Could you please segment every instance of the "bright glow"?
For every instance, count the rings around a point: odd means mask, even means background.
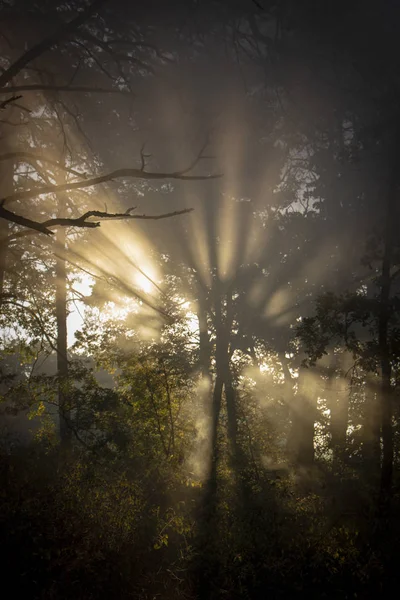
[[[139,274],[135,275],[134,280],[135,284],[143,291],[148,294],[152,292],[156,289],[154,283],[151,281],[152,277],[147,273],[145,274],[141,273],[137,273]]]

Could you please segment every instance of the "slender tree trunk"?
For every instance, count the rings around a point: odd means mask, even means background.
[[[210,598],[212,593],[212,579],[217,579],[219,570],[218,547],[217,497],[218,433],[223,391],[225,391],[228,419],[228,436],[230,444],[232,461],[236,463],[236,430],[237,424],[236,415],[235,396],[229,366],[229,334],[231,325],[228,326],[230,315],[228,314],[224,320],[222,313],[222,296],[219,282],[215,282],[214,295],[216,342],[215,352],[216,374],[212,398],[210,447],[211,455],[209,474],[205,488],[204,503],[201,518],[203,524],[200,536],[200,546],[199,553],[207,566],[207,576],[203,565],[199,579],[199,598]],[[209,379],[211,363],[211,354],[204,307],[200,307],[199,316],[201,364],[203,375]]]
[[[380,505],[387,505],[390,499],[391,493],[393,470],[393,438],[392,419],[393,415],[391,378],[392,372],[389,338],[391,274],[395,236],[397,232],[397,223],[398,211],[397,207],[398,195],[398,152],[400,148],[400,132],[397,132],[397,138],[395,142],[394,157],[393,180],[389,186],[384,237],[384,253],[382,262],[381,283],[380,306],[378,321],[378,338],[380,354],[381,372],[381,432],[383,448],[381,467]]]
[[[68,398],[65,390],[68,379],[67,329],[67,279],[65,255],[66,249],[66,234],[64,228],[59,228],[56,235],[57,250],[56,267],[56,312],[57,334],[57,370],[59,381],[58,401],[59,403],[59,417],[60,439],[63,446],[69,445],[71,438],[71,428],[69,424],[70,418],[70,410],[68,406]]]
[[[394,454],[393,445],[393,439],[392,418],[393,414],[392,399],[391,372],[391,366],[387,340],[387,328],[386,317],[383,317],[380,326],[380,337],[382,382],[381,393],[382,398],[381,405],[382,422],[381,425],[381,433],[383,445],[383,450],[381,472],[381,500],[390,499],[391,492],[393,469],[393,458]]]
[[[212,411],[211,434],[210,438],[211,452],[211,461],[210,476],[209,478],[212,486],[216,485],[216,479],[218,456],[218,427],[222,401],[223,381],[220,377],[217,376],[214,386],[212,402]]]
[[[217,375],[214,385],[212,397],[211,427],[210,438],[210,459],[208,476],[205,483],[203,500],[201,504],[198,516],[199,528],[198,545],[197,550],[200,558],[198,576],[198,597],[201,599],[207,599],[211,597],[212,591],[212,580],[217,578],[220,566],[218,556],[218,542],[217,485],[218,451],[218,430],[222,400],[223,382]]]
[[[238,456],[237,439],[237,421],[236,404],[235,391],[233,387],[230,374],[227,374],[226,376],[224,388],[225,388],[225,395],[227,408],[228,426],[228,437],[230,441],[234,462],[237,463]]]
[[[300,409],[297,454],[297,461],[300,466],[308,467],[312,465],[314,460],[314,439],[315,417],[315,407],[311,405],[310,400],[302,394],[299,397],[299,405]]]
[[[226,312],[225,319],[222,315],[220,310],[216,311],[217,319],[216,336],[217,334],[216,347],[216,363],[217,377],[222,381],[225,395],[227,413],[228,427],[227,431],[230,449],[230,459],[233,467],[236,471],[239,466],[239,454],[237,442],[237,425],[236,402],[235,392],[232,381],[232,376],[230,366],[229,346],[230,342],[230,332],[232,324],[232,294],[228,291],[226,294]]]
[[[1,295],[4,290],[4,283],[7,260],[8,244],[7,238],[9,233],[9,227],[8,222],[3,219],[0,219],[0,305],[1,303]],[[12,194],[14,189],[14,181],[13,179],[14,167],[13,161],[7,160],[5,161],[0,161],[0,198],[7,196]],[[7,150],[7,148],[3,148],[3,150]]]
[[[297,394],[293,396],[291,415],[292,419],[292,427],[289,435],[288,448],[293,461],[297,466],[310,467],[314,461],[314,436],[316,409],[316,396],[314,396],[314,386],[311,385],[312,378],[305,369],[300,369]]]
[[[168,456],[172,452],[173,456],[175,453],[175,423],[172,406],[171,390],[170,388],[169,377],[165,365],[164,361],[162,361],[162,367],[164,378],[167,401],[168,412],[170,429],[168,447]]]
[[[200,299],[198,306],[197,313],[199,328],[199,355],[200,369],[201,373],[204,378],[210,378],[211,362],[211,348],[208,329],[207,316],[207,308],[204,300]]]
[[[4,288],[5,273],[6,269],[8,244],[7,241],[8,229],[8,225],[6,221],[0,219],[0,305],[1,303],[1,295],[3,294]]]
[[[363,435],[362,447],[363,461],[363,466],[367,480],[371,482],[375,481],[379,473],[380,463],[380,425],[381,421],[380,408],[381,403],[378,392],[378,378],[370,372],[367,377],[367,383],[365,391],[364,410]]]
[[[331,446],[333,453],[333,462],[334,468],[339,466],[345,459],[345,455],[348,423],[349,393],[341,377],[342,369],[340,357],[335,354],[331,369],[326,392],[328,408],[330,409],[330,422]]]
[[[349,401],[349,394],[348,390],[336,390],[335,394],[336,398],[334,413],[330,416],[332,417],[331,426],[332,444],[334,456],[334,463],[338,465],[343,462],[346,462],[346,447],[348,423]],[[336,381],[336,389],[337,387],[337,380]]]
[[[216,476],[217,450],[217,439],[219,419],[222,401],[222,392],[225,391],[225,395],[228,420],[228,437],[230,446],[232,462],[236,468],[237,450],[237,425],[235,395],[229,364],[230,359],[229,354],[229,334],[231,323],[231,313],[229,299],[227,303],[227,314],[225,319],[222,314],[222,302],[220,293],[215,293],[215,309],[216,343],[215,355],[216,363],[216,377],[213,394],[212,407],[211,456],[212,454],[211,474]],[[203,350],[206,362],[203,367],[208,366],[208,360],[210,356],[208,353],[208,332],[207,335],[207,341],[204,336],[204,343],[207,344]]]
[[[237,421],[236,394],[233,384],[230,363],[230,333],[233,322],[233,299],[231,289],[226,292],[226,318],[221,332],[222,340],[222,346],[221,367],[223,375],[228,423],[228,438],[230,442],[233,469],[240,470],[241,462],[240,450],[237,441]]]

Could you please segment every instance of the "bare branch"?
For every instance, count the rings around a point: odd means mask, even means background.
[[[20,159],[26,159],[27,161],[42,162],[49,164],[63,171],[67,172],[76,176],[77,177],[85,177],[85,174],[74,169],[66,167],[66,166],[43,155],[30,152],[22,151],[14,151],[16,152],[11,152],[0,155],[0,161]]]
[[[112,81],[116,82],[116,78],[110,73],[107,70],[97,57],[91,52],[89,48],[85,47],[87,46],[81,42],[77,40],[75,40],[74,44],[78,45],[78,46],[83,48],[86,53],[95,63],[98,67],[106,76],[108,78]]]
[[[69,249],[68,255],[62,254],[63,255],[57,254],[57,249],[54,255],[61,257],[69,263],[97,280],[106,282],[110,286],[111,286],[130,297],[140,301],[145,305],[154,310],[168,320],[171,320],[171,316],[155,304],[154,304],[148,296],[139,292],[139,291],[119,278],[109,273],[98,265],[94,265],[89,261],[81,256],[75,254],[73,250]],[[75,255],[78,260],[85,260],[88,264],[98,272],[95,273],[86,269],[79,264],[72,261],[70,257]],[[157,287],[159,287],[152,280],[150,281]]]
[[[135,57],[118,53],[106,42],[98,38],[90,33],[86,31],[81,34],[81,37],[91,42],[101,48],[105,53],[109,54],[116,64],[121,68],[121,63],[125,62],[129,62],[143,69],[152,74],[154,74],[154,69],[139,59]]]
[[[256,5],[258,9],[263,10],[264,10],[264,7],[256,0],[252,0],[252,2]]]
[[[93,210],[85,213],[77,218],[55,218],[42,222],[38,222],[14,213],[7,210],[4,206],[0,206],[0,217],[6,220],[27,228],[27,229],[50,235],[54,233],[50,228],[59,226],[64,227],[93,228],[100,227],[100,222],[87,220],[93,217],[104,220],[130,220],[134,219],[141,220],[157,220],[169,218],[192,212],[194,209],[185,209],[168,213],[153,215],[135,215],[130,212],[134,209],[129,209],[124,213],[111,213]],[[22,231],[9,236],[10,241],[27,235],[31,232]]]
[[[14,122],[7,120],[0,119],[0,124],[5,125],[7,125],[13,127],[25,126],[29,124],[29,121],[25,120],[25,121]]]
[[[185,170],[164,173],[160,172],[150,172],[139,169],[133,169],[129,168],[116,170],[109,173],[95,177],[88,177],[84,180],[57,185],[48,185],[34,189],[18,192],[5,197],[0,200],[1,205],[18,200],[33,198],[43,194],[48,194],[69,191],[76,189],[81,189],[94,186],[120,178],[132,178],[150,180],[172,179],[188,181],[208,180],[222,177],[222,174],[199,175],[187,175],[188,171],[193,169],[201,157],[200,155]]]
[[[45,227],[40,223],[7,210],[4,206],[0,206],[0,217],[8,221],[48,235],[51,235],[53,232]]]
[[[49,85],[39,83],[35,84],[18,85],[0,88],[0,93],[4,93],[26,91],[48,91],[71,92],[90,93],[113,94],[128,95],[132,96],[132,92],[129,90],[124,90],[116,88],[106,88],[85,86],[59,85]]]
[[[23,95],[16,95],[18,96],[13,96],[1,102],[0,103],[0,109],[5,109],[9,104],[13,103],[17,100],[23,97],[21,96]]]
[[[135,215],[130,212],[134,209],[129,209],[124,213],[111,213],[93,210],[85,213],[81,216],[77,218],[53,218],[40,224],[46,228],[58,226],[69,227],[83,227],[94,228],[100,226],[100,222],[88,221],[92,216],[104,220],[129,220],[133,219],[144,220],[156,220],[165,219],[191,212],[195,209],[190,208],[163,214],[155,215]]]
[[[137,41],[121,38],[117,39],[113,39],[107,41],[108,46],[117,45],[122,45],[134,47],[139,48],[144,48],[149,49],[153,51],[157,57],[166,62],[173,63],[174,61],[173,59],[166,55],[161,51],[155,45],[142,41]]]

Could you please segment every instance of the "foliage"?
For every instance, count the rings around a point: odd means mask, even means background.
[[[272,597],[383,598],[398,588],[400,423],[399,404],[400,360],[398,202],[398,8],[328,1],[323,9],[314,2],[196,2],[189,6],[155,1],[137,6],[71,1],[58,6],[46,0],[6,2],[5,25],[0,25],[0,135],[3,147],[0,159],[1,215],[14,214],[0,223],[0,425],[0,529],[7,554],[1,566],[14,593],[40,599],[163,598],[203,599]],[[85,233],[78,227],[59,228],[56,236],[43,235],[44,220],[73,217],[95,208],[114,221]],[[147,213],[165,212],[165,201],[171,197],[191,214],[167,222],[128,221],[134,204]],[[178,164],[195,165],[211,160],[222,177],[184,188]],[[66,348],[66,318],[76,305],[81,312],[73,346]],[[96,188],[88,178],[123,167],[134,172],[135,180],[104,177]],[[26,218],[42,226],[28,232]],[[144,179],[153,163],[153,181]],[[189,158],[201,147],[197,162]]]

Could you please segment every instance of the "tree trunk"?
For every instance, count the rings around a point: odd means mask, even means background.
[[[199,356],[200,370],[203,377],[210,378],[211,362],[211,348],[208,329],[207,316],[207,309],[204,300],[200,300],[198,305],[197,314],[199,326]]]
[[[379,473],[380,463],[380,424],[381,420],[380,409],[380,400],[378,392],[378,378],[370,372],[367,377],[367,383],[365,392],[364,409],[364,415],[362,445],[363,466],[367,480],[372,483],[377,477]]]
[[[212,413],[211,436],[210,442],[211,448],[211,462],[209,479],[212,486],[216,486],[216,479],[218,456],[218,427],[221,408],[222,398],[223,382],[221,378],[217,376],[214,387],[212,402]]]
[[[4,289],[4,284],[6,267],[8,246],[7,239],[9,227],[5,220],[0,219],[0,305],[1,303],[1,297],[3,293]]]
[[[68,380],[67,330],[67,280],[65,254],[66,250],[66,234],[64,228],[59,228],[56,235],[57,250],[56,267],[56,312],[57,334],[57,372],[59,380],[58,400],[59,404],[59,421],[60,441],[63,446],[68,446],[71,440],[70,411],[68,404],[68,398],[65,390]]]
[[[304,369],[300,369],[297,394],[294,395],[291,409],[292,425],[289,437],[288,446],[289,452],[293,461],[297,466],[310,467],[314,461],[314,434],[316,410],[316,397],[314,394],[314,386],[311,384],[313,380],[312,376]]]
[[[236,467],[237,465],[238,454],[237,441],[237,424],[236,403],[235,392],[232,383],[230,373],[226,375],[224,387],[225,389],[225,395],[227,408],[228,428],[228,438],[230,442],[233,458]]]
[[[6,266],[7,261],[8,243],[7,239],[9,232],[9,223],[3,219],[0,219],[0,304],[1,302],[1,295],[4,290],[4,285]],[[4,197],[12,194],[14,189],[14,181],[13,179],[14,167],[13,161],[7,160],[5,161],[0,161],[0,197]],[[6,150],[8,148],[2,148]]]
[[[334,405],[331,414],[331,441],[332,445],[334,466],[340,466],[338,465],[346,461],[346,445],[348,421],[349,397],[348,390],[345,393],[336,391]]]
[[[300,410],[301,412],[299,422],[300,427],[298,432],[297,461],[300,466],[308,467],[312,465],[314,460],[314,429],[315,425],[314,414],[314,407],[312,407],[309,399],[302,395],[299,398]]]
[[[393,180],[389,186],[384,237],[384,253],[382,263],[381,284],[380,305],[378,321],[378,339],[380,355],[381,377],[381,433],[383,448],[381,467],[380,506],[387,505],[390,501],[393,471],[393,431],[392,427],[393,405],[391,379],[392,371],[390,351],[389,335],[391,280],[391,270],[393,259],[393,254],[398,212],[397,207],[398,183],[398,151],[400,147],[400,131],[395,141],[394,158],[395,162],[392,175]]]
[[[349,393],[346,385],[341,376],[342,372],[341,357],[335,355],[333,364],[331,369],[326,392],[328,409],[330,409],[330,422],[331,444],[333,455],[333,464],[334,468],[339,466],[345,459],[348,420],[349,400]]]

